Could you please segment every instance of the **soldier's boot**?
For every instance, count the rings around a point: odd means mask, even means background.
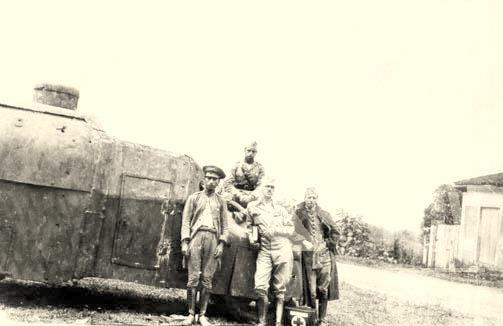
[[[314,310],[315,314],[316,324],[318,323],[319,319],[319,301],[315,298],[317,297],[311,297],[311,303],[310,307]]]
[[[199,322],[201,326],[210,326],[212,325],[209,321],[206,316],[206,312],[209,301],[209,300],[211,293],[208,289],[204,288],[201,290],[200,297],[200,305]]]
[[[318,315],[319,316],[318,321],[318,325],[322,326],[323,325],[327,325],[325,319],[327,311],[328,299],[322,296],[319,300]]]
[[[189,309],[189,314],[181,323],[181,325],[186,326],[192,325],[195,321],[195,316],[196,296],[196,288],[187,288],[187,301]]]
[[[266,326],[267,324],[267,314],[269,302],[268,301],[268,297],[266,296],[260,296],[257,302],[258,318],[258,326]]]
[[[282,325],[282,320],[284,305],[284,299],[282,298],[277,298],[276,303],[276,316],[275,325],[278,326]]]

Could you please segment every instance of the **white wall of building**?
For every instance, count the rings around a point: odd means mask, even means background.
[[[502,269],[503,267],[503,188],[490,186],[468,186],[467,191],[463,193],[461,224],[459,230],[459,241],[458,245],[457,258],[467,265],[471,265],[475,264],[483,266]]]

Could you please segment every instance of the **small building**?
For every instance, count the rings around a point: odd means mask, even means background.
[[[455,183],[455,187],[462,192],[462,205],[461,222],[459,228],[457,248],[454,258],[466,265],[473,265],[482,266],[490,269],[503,270],[503,173],[498,173],[459,181]]]

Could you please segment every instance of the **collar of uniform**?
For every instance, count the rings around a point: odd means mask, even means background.
[[[262,206],[266,204],[266,203],[263,198],[260,198],[258,201],[257,206],[263,205]],[[270,201],[272,202],[270,202],[273,208],[276,208],[276,206],[273,200]]]
[[[305,202],[302,202],[300,206],[300,208],[306,212],[307,213],[311,213],[311,212],[307,207]],[[321,210],[319,206],[318,205],[317,203],[315,206],[315,207],[312,212],[317,214],[320,215],[320,210]]]
[[[206,197],[211,198],[216,196],[216,192],[215,191],[210,194],[208,194],[204,189],[202,192]]]
[[[244,160],[238,163],[241,168],[245,167],[243,166],[254,168],[258,166],[259,164],[255,159],[253,163],[248,163]]]

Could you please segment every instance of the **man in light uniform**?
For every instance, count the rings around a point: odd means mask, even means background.
[[[188,197],[183,211],[181,235],[182,247],[182,253],[188,260],[188,270],[187,299],[189,307],[189,316],[183,321],[183,325],[191,325],[195,320],[195,310],[197,286],[201,283],[199,322],[202,326],[211,325],[205,315],[212,287],[213,276],[219,264],[219,260],[223,252],[224,245],[227,240],[228,234],[227,217],[228,219],[227,203],[219,195],[215,193],[215,189],[221,179],[225,178],[225,174],[220,168],[213,166],[204,166],[203,170],[205,174],[204,185],[204,190],[195,193]]]
[[[313,245],[313,249],[304,249],[302,257],[304,273],[307,277],[308,289],[305,300],[311,307],[316,308],[316,299],[318,299],[318,313],[319,325],[325,325],[325,319],[327,308],[328,300],[334,300],[338,299],[338,279],[335,259],[337,238],[339,233],[332,218],[329,213],[321,209],[317,203],[318,196],[314,188],[307,188],[305,196],[305,201],[300,204],[296,210],[294,222],[296,226],[296,234],[302,236]]]
[[[273,195],[275,188],[274,181],[266,177],[261,186],[262,191],[261,198],[248,204],[247,213],[250,225],[258,228],[258,240],[260,245],[258,255],[256,262],[255,285],[255,291],[259,298],[258,305],[259,325],[266,325],[267,308],[269,303],[268,298],[269,285],[272,277],[273,293],[276,299],[276,325],[281,325],[286,287],[291,277],[293,262],[292,244],[289,238],[294,233],[294,225],[291,217],[283,207],[278,205],[273,202]]]

